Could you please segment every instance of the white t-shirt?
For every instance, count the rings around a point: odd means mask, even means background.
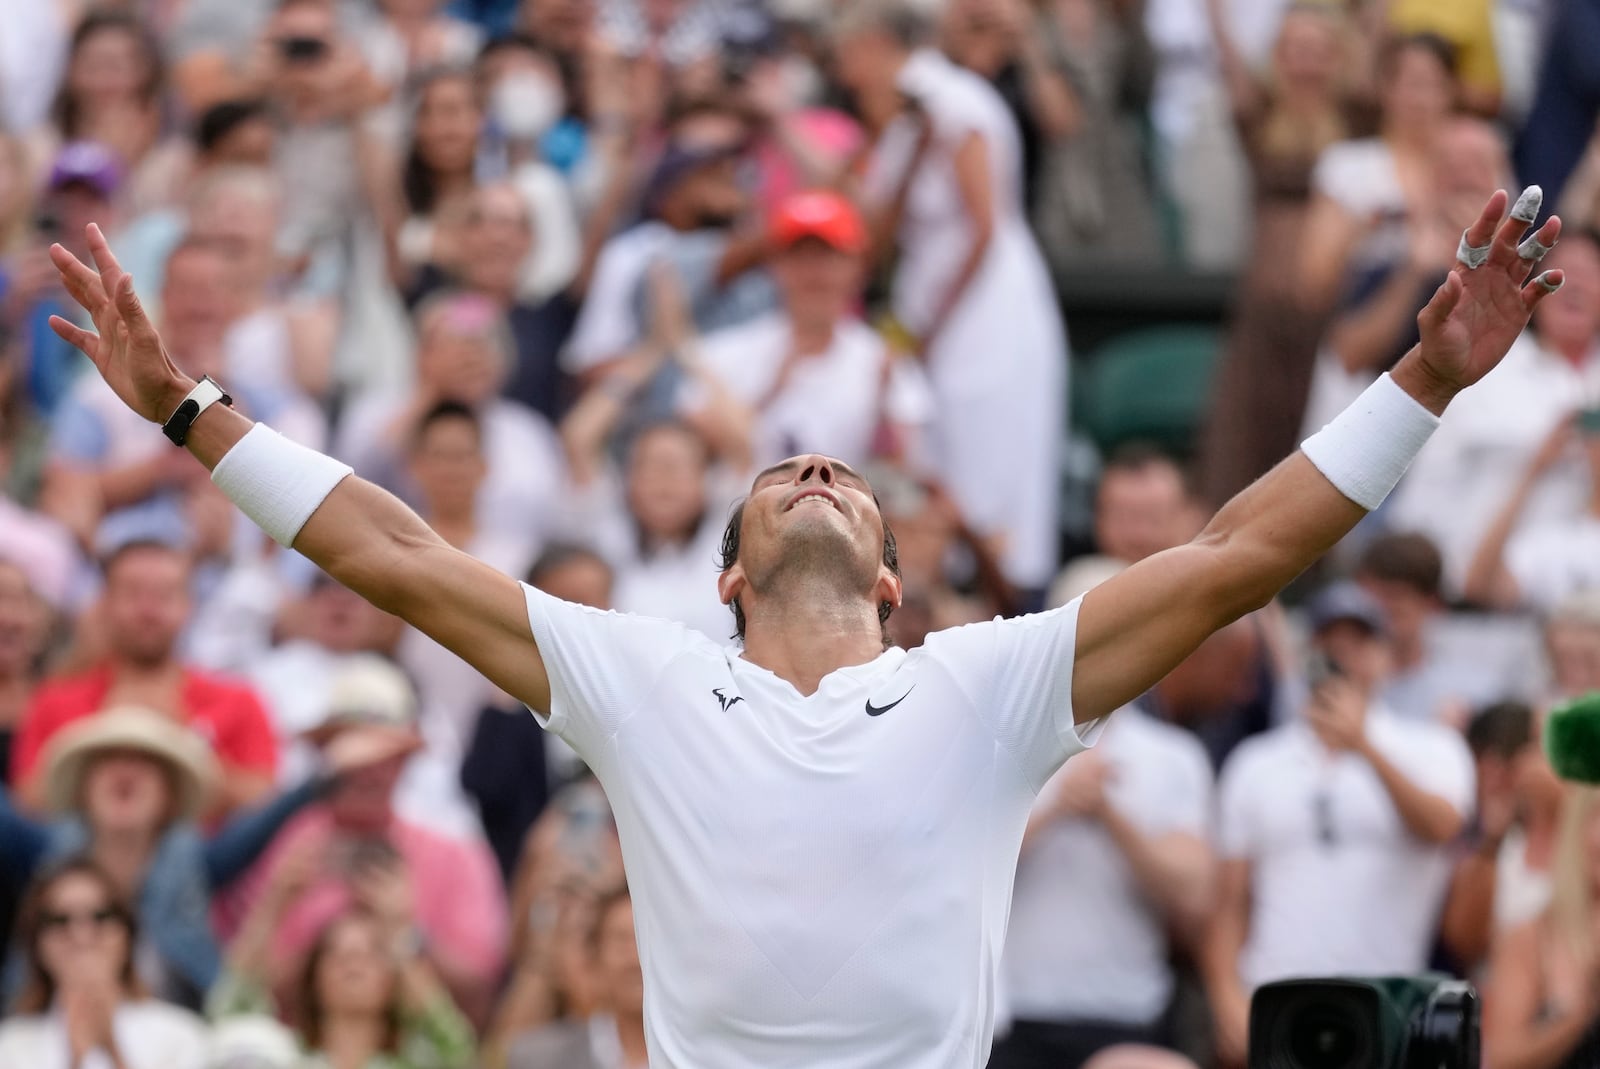
[[[630,879],[645,983],[645,1021],[652,1065],[658,1069],[812,1069],[978,1069],[989,1059],[997,974],[1018,850],[1034,795],[1066,758],[1092,742],[1099,725],[1075,728],[1070,700],[1078,602],[1051,613],[936,632],[917,650],[891,649],[869,662],[832,671],[810,697],[728,648],[677,624],[578,607],[525,587],[532,631],[549,674],[553,696],[546,727],[570,743],[596,772],[612,804]]]
[[[125,1069],[201,1069],[206,1063],[207,1030],[202,1019],[187,1010],[152,999],[124,1002],[114,1010],[112,1028]],[[104,1050],[92,1050],[83,1061],[72,1064],[64,1016],[57,1010],[46,1014],[11,1017],[0,1023],[0,1067],[7,1069],[112,1069],[113,1063]]]
[[[1157,1019],[1170,1001],[1173,985],[1164,920],[1143,897],[1126,857],[1101,823],[1088,819],[1061,819],[1040,830],[1018,866],[1003,973],[1009,1013],[1014,1018],[1037,1021],[1100,1020],[1143,1026]],[[1096,747],[1114,773],[1106,789],[1111,805],[1145,835],[1187,834],[1209,839],[1213,778],[1205,751],[1193,736],[1130,707],[1116,713]],[[1057,793],[1064,769],[1040,795],[1041,806]]]
[[[580,374],[621,355],[639,339],[641,330],[636,311],[635,296],[648,267],[670,244],[675,232],[664,223],[648,220],[609,239],[601,249],[596,261],[593,276],[576,323],[561,358],[562,365],[569,373]]]
[[[841,320],[826,351],[798,360],[776,396],[773,392],[791,349],[791,329],[787,316],[777,313],[707,335],[700,344],[699,358],[739,401],[761,407],[755,431],[754,462],[758,469],[802,453],[818,452],[856,465],[870,458],[880,413],[900,425],[919,428],[932,420],[934,400],[920,368],[906,360],[896,360],[886,368],[891,356],[881,335],[856,319]],[[703,404],[703,397],[691,391],[685,405]]]
[[[1228,760],[1219,779],[1221,856],[1251,863],[1249,932],[1238,965],[1247,988],[1295,976],[1338,974],[1407,974],[1425,968],[1452,866],[1446,847],[1423,844],[1409,833],[1385,788],[1367,761],[1352,754],[1330,755],[1305,724],[1296,722],[1245,741]],[[1376,707],[1368,715],[1367,730],[1376,748],[1412,782],[1466,812],[1474,798],[1474,769],[1470,753],[1458,733],[1434,724],[1403,720]]]
[[[1522,478],[1537,450],[1558,422],[1576,408],[1600,400],[1600,348],[1580,367],[1543,348],[1530,330],[1514,343],[1505,359],[1478,384],[1457,397],[1438,430],[1420,452],[1385,511],[1391,528],[1427,534],[1441,550],[1448,586],[1457,591],[1488,526]],[[1581,515],[1588,505],[1590,479],[1579,450],[1575,449],[1539,482],[1522,516],[1520,528]]]
[[[1545,523],[1518,533],[1506,547],[1505,564],[1518,586],[1523,602],[1540,613],[1548,613],[1571,595],[1600,586],[1600,518],[1590,514],[1559,522]]]

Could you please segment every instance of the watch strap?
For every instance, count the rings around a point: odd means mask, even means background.
[[[197,418],[212,405],[218,403],[231,407],[233,401],[220,385],[208,376],[203,376],[162,426],[163,434],[177,446],[184,446],[190,429]]]

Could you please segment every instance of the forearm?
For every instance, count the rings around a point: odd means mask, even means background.
[[[235,816],[205,842],[204,856],[209,884],[214,888],[225,887],[252,865],[288,820],[326,791],[330,780],[318,778],[310,780],[298,787],[283,793],[260,807]]]
[[[1246,935],[1246,910],[1225,903],[1215,914],[1204,936],[1199,961],[1202,983],[1211,999],[1218,1002],[1231,998],[1244,997],[1244,988],[1238,966]]]
[[[1357,308],[1340,317],[1329,332],[1329,344],[1346,371],[1381,370],[1385,361],[1391,358],[1395,348],[1417,312],[1417,300],[1424,283],[1422,276],[1409,266],[1402,266],[1395,271],[1378,292]]]
[[[938,337],[975,279],[987,255],[993,236],[992,223],[986,219],[975,223],[970,245],[960,267],[941,297],[934,316],[924,333],[919,339],[923,355]]]
[[[1486,843],[1459,864],[1453,877],[1440,927],[1441,940],[1464,968],[1470,970],[1487,957],[1491,943],[1496,886],[1496,851]]]
[[[1525,508],[1535,484],[1531,478],[1524,478],[1489,526],[1471,561],[1463,586],[1463,595],[1469,601],[1491,608],[1510,608],[1520,599],[1520,592],[1505,563],[1505,550]]]
[[[139,503],[164,488],[166,484],[164,457],[158,455],[147,460],[90,474],[101,507],[107,511]]]
[[[1573,1052],[1596,1021],[1596,1007],[1586,1007],[1581,1010],[1564,1014],[1551,1021],[1531,1021],[1515,1032],[1499,1031],[1485,1036],[1485,1063],[1497,1069],[1558,1069]]]
[[[1050,60],[1039,34],[1025,33],[1021,44],[1019,57],[1023,78],[1023,89],[1027,105],[1046,140],[1053,142],[1063,140],[1076,133],[1081,124],[1082,113],[1077,96],[1070,82]]]
[[[1423,789],[1408,778],[1367,740],[1363,741],[1358,751],[1377,775],[1404,823],[1411,834],[1427,843],[1441,845],[1449,842],[1459,835],[1463,824],[1461,813],[1444,798]]]
[[[1204,843],[1192,836],[1177,834],[1158,838],[1145,835],[1113,807],[1108,805],[1100,820],[1126,860],[1142,893],[1157,906],[1165,921],[1192,945],[1201,932],[1213,906],[1214,881],[1210,854]]]

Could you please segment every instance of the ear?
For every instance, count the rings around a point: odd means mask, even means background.
[[[725,605],[730,605],[742,592],[748,584],[741,562],[737,561],[719,575],[717,585],[720,601]]]
[[[896,576],[884,565],[880,563],[878,576],[874,589],[874,604],[878,605],[886,601],[895,609],[899,609],[903,599],[903,583],[900,577]]]

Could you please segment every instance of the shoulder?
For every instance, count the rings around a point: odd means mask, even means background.
[[[788,326],[782,313],[770,313],[741,324],[724,327],[708,332],[700,342],[702,356],[709,362],[719,363],[731,358],[740,359],[768,355],[775,345],[780,344]]]
[[[1365,201],[1390,188],[1395,183],[1393,156],[1387,145],[1377,138],[1363,138],[1336,142],[1323,150],[1315,165],[1314,183],[1318,191],[1342,201],[1347,199]]]
[[[877,367],[887,354],[887,343],[881,334],[857,318],[849,317],[842,321],[836,330],[835,353],[848,359],[869,362]]]
[[[584,1022],[567,1021],[552,1024],[521,1034],[513,1039],[508,1060],[509,1069],[552,1069],[556,1066],[575,1069],[591,1064],[587,1028]]]
[[[253,686],[245,680],[191,668],[184,669],[184,687],[196,702],[225,706],[258,705],[260,700]]]
[[[1135,705],[1117,712],[1106,740],[1119,748],[1127,748],[1134,759],[1158,764],[1172,771],[1187,774],[1202,770],[1209,779],[1209,759],[1203,746],[1190,732],[1149,715]]]
[[[1221,771],[1221,779],[1230,783],[1253,778],[1260,771],[1278,766],[1294,742],[1288,727],[1270,729],[1244,740],[1227,756]]]
[[[178,1006],[155,999],[145,999],[124,1004],[118,1013],[125,1013],[137,1028],[150,1034],[152,1038],[159,1035],[169,1042],[204,1044],[208,1034],[204,1020],[193,1012]]]

